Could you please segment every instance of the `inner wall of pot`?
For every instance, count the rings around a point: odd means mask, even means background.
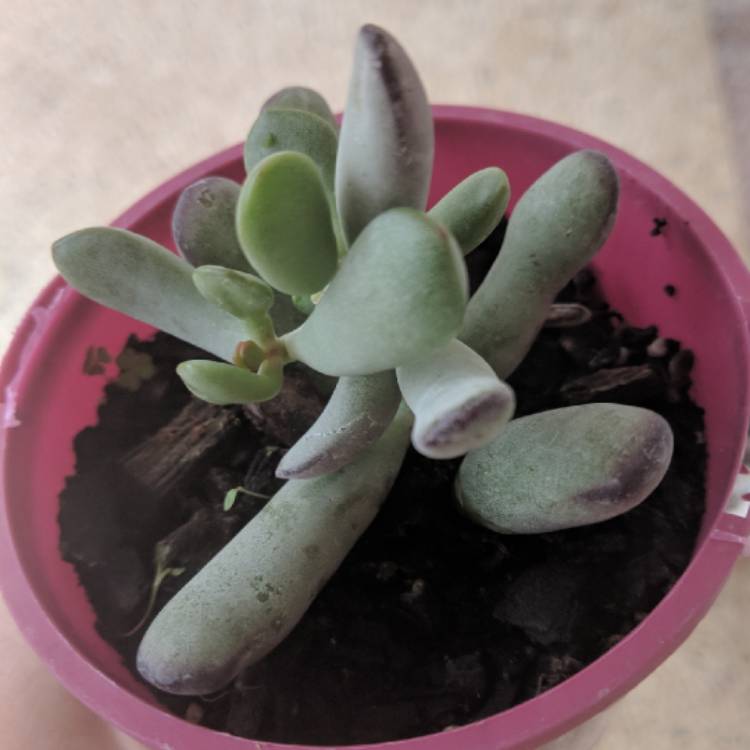
[[[96,410],[106,378],[102,375],[84,375],[82,366],[89,346],[102,346],[116,356],[131,333],[147,335],[150,329],[87,301],[68,290],[52,309],[41,313],[37,340],[18,381],[17,427],[9,431],[4,466],[11,528],[30,584],[49,617],[68,640],[96,668],[151,704],[152,695],[125,670],[115,652],[95,633],[93,613],[70,565],[59,562],[58,496],[75,463],[71,441],[81,429],[96,422]],[[747,373],[745,326],[730,286],[691,226],[657,196],[622,169],[620,211],[612,236],[595,264],[607,299],[635,325],[658,324],[662,335],[679,339],[696,353],[694,397],[705,409],[709,455],[707,511],[703,534],[717,522],[743,439]],[[573,149],[570,143],[512,126],[499,128],[497,123],[478,123],[469,131],[465,121],[446,119],[438,121],[436,165],[431,202],[474,170],[498,164],[508,172],[515,200],[548,167]],[[171,193],[148,205],[148,210],[131,212],[130,228],[171,247],[170,223],[172,207],[181,189],[202,175],[194,169],[170,183]],[[238,151],[234,159],[204,172],[242,179],[243,171]],[[666,222],[658,234],[652,234],[657,218]],[[664,290],[668,286],[675,288],[672,296]]]

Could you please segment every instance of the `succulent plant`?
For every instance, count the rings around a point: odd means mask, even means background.
[[[265,102],[244,146],[246,180],[242,186],[220,176],[203,179],[183,191],[174,211],[173,234],[181,258],[149,239],[120,229],[90,228],[66,236],[53,245],[54,260],[67,281],[89,297],[201,347],[216,358],[180,363],[177,373],[196,396],[216,404],[251,403],[275,398],[282,388],[285,366],[294,361],[338,381],[321,415],[281,461],[276,474],[289,480],[261,512],[164,607],[146,632],[137,657],[140,673],[157,687],[177,693],[213,692],[276,646],[293,627],[379,509],[397,474],[409,442],[432,459],[464,457],[456,480],[458,505],[471,518],[502,533],[532,533],[596,522],[625,511],[642,501],[661,480],[671,458],[672,436],[665,420],[646,410],[612,404],[572,407],[513,420],[514,394],[505,381],[522,360],[543,325],[571,325],[589,314],[585,307],[552,305],[557,294],[602,246],[615,220],[618,177],[605,155],[590,151],[571,153],[538,178],[512,210],[502,250],[476,293],[469,299],[465,257],[489,236],[507,210],[511,192],[504,171],[493,165],[468,176],[427,212],[434,147],[434,128],[427,98],[413,64],[395,39],[376,26],[365,26],[358,37],[348,101],[341,131],[323,97],[301,86],[282,90]]]

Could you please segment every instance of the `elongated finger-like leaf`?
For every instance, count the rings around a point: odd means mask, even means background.
[[[580,151],[567,156],[539,178],[521,198],[511,214],[502,250],[467,308],[465,325],[460,338],[490,363],[501,378],[507,377],[524,357],[544,322],[555,295],[603,244],[614,222],[618,197],[618,180],[615,170],[604,155],[593,151]]]
[[[194,266],[217,265],[242,271],[251,270],[237,239],[235,227],[235,213],[240,187],[236,182],[222,177],[211,176],[200,180],[183,190],[176,204],[172,219],[172,230],[177,249],[186,260]]]
[[[445,346],[430,353],[425,357],[397,369],[398,383],[404,399],[416,416],[411,442],[420,453],[433,459],[445,459],[457,457],[482,446],[496,437],[512,417],[515,406],[515,397],[511,388],[497,377],[491,367],[467,346],[455,339]]]
[[[292,86],[282,89],[272,96],[264,104],[261,110],[274,109],[286,109],[299,110],[314,114],[321,118],[336,130],[338,126],[334,116],[324,97],[314,90],[306,87]]]
[[[395,480],[408,445],[411,416],[402,410],[384,435],[353,463],[335,473],[314,479],[289,481],[245,528],[169,601],[147,630],[138,652],[137,667],[145,679],[158,688],[176,694],[204,694],[218,690],[231,681],[242,669],[262,658],[286,637],[373,519]]]
[[[150,240],[125,230],[106,227],[97,227],[74,232],[55,242],[52,248],[54,262],[66,281],[80,292],[93,300],[158,328],[228,361],[232,361],[236,345],[248,335],[242,322],[205,300],[194,285],[192,277],[193,268],[189,263]]]
[[[338,261],[336,240],[327,199],[319,172],[310,158],[296,152],[281,152],[268,157],[257,165],[249,175],[242,189],[237,208],[236,227],[241,246],[253,268],[273,287],[290,295],[310,294],[320,291],[335,274]]]
[[[376,26],[366,25],[360,30],[355,50],[354,65],[340,138],[336,169],[336,202],[346,236],[350,245],[370,221],[388,209],[401,206],[425,210],[432,169],[434,148],[434,130],[431,112],[424,89],[414,66],[398,42],[384,30]]]
[[[327,191],[332,194],[333,190],[338,136],[333,126],[328,122],[312,112],[293,109],[284,109],[272,107],[261,111],[246,140],[244,151],[245,168],[248,174],[262,161],[271,155],[283,151],[292,151],[307,155],[319,168]]]
[[[468,454],[462,463],[457,481],[457,492],[460,506],[467,515],[481,524],[502,533],[539,533],[599,522],[623,513],[644,500],[656,487],[664,476],[672,457],[673,437],[669,425],[662,417],[646,409],[618,404],[597,403],[552,410],[514,420],[493,442]]]
[[[280,364],[276,363],[262,362],[257,374],[241,367],[225,363],[206,360],[190,360],[179,364],[176,371],[185,385],[195,396],[209,403],[220,405],[256,403],[269,400],[278,394],[281,388],[283,376]]]
[[[242,319],[252,318],[259,313],[265,313],[273,306],[274,294],[270,286],[254,275],[218,266],[207,265],[197,268],[193,273],[193,280],[200,293],[208,300],[235,317]]]
[[[334,391],[320,416],[311,427],[284,456],[277,467],[276,475],[282,478],[296,479],[309,478],[333,472],[346,465],[379,438],[393,419],[401,399],[393,370],[371,375],[340,378]]]
[[[442,224],[451,231],[466,256],[489,236],[502,219],[510,198],[510,188],[505,171],[495,167],[490,167],[472,174],[452,189],[428,212],[429,216]]]
[[[423,213],[406,208],[389,210],[370,223],[343,260],[339,270],[309,318],[296,330],[283,337],[290,355],[323,373],[333,375],[359,375],[391,369],[422,356],[453,338],[461,327],[467,296],[467,275],[461,252],[451,234]]]

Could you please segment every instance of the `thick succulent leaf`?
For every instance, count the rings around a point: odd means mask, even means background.
[[[577,271],[584,266],[603,244],[614,222],[618,197],[618,180],[615,170],[604,155],[593,151],[580,151],[567,156],[539,178],[521,198],[511,214],[502,250],[467,308],[465,326],[460,338],[490,363],[501,378],[507,377],[524,357],[544,323],[555,296]]]
[[[482,446],[496,437],[512,417],[515,406],[515,397],[511,388],[497,377],[491,367],[478,355],[465,345],[455,339],[445,346],[431,352],[423,358],[398,368],[397,373],[399,386],[404,399],[416,417],[411,442],[420,453],[434,459],[454,458]]]
[[[252,267],[274,288],[291,295],[311,294],[320,291],[330,280],[336,271],[338,260],[337,244],[325,191],[319,172],[310,158],[296,152],[282,152],[270,156],[258,164],[248,176],[241,192],[237,207],[236,226],[241,246]]]
[[[266,313],[274,303],[274,293],[270,286],[254,275],[218,266],[207,265],[197,268],[193,273],[193,281],[203,297],[235,317],[242,319],[252,318],[259,313]]]
[[[340,378],[334,391],[321,415],[311,427],[284,456],[277,467],[276,474],[280,478],[296,479],[309,478],[333,472],[350,463],[364,450],[380,437],[391,422],[402,399],[392,370],[370,375]]]
[[[390,369],[423,356],[431,350],[448,342],[460,330],[467,298],[467,275],[460,249],[450,233],[423,213],[404,208],[389,210],[371,222],[343,260],[340,268],[311,315],[301,327],[284,337],[290,356],[327,375],[360,375]]]
[[[222,177],[211,176],[200,180],[183,190],[176,204],[172,219],[172,231],[176,246],[181,255],[194,266],[217,265],[242,271],[251,270],[237,239],[235,227],[235,213],[240,187],[236,182]]]
[[[490,167],[472,174],[452,189],[428,212],[430,216],[448,228],[454,236],[465,255],[473,251],[496,228],[503,216],[510,198],[510,186],[505,172],[497,167]]]
[[[190,360],[178,364],[177,373],[189,391],[199,398],[211,404],[222,405],[255,403],[269,400],[279,393],[283,381],[282,367],[277,363],[263,362],[256,374],[246,369],[225,363],[206,360]]]
[[[306,87],[293,86],[282,89],[272,96],[264,104],[261,110],[274,109],[288,109],[304,111],[316,115],[336,129],[338,127],[335,117],[325,99],[316,91]]]
[[[125,230],[106,227],[99,227],[81,230],[68,235],[55,242],[52,248],[54,262],[66,281],[80,292],[93,300],[160,329],[228,361],[232,361],[236,345],[248,335],[243,323],[204,299],[195,286],[192,279],[193,267],[187,262],[151,240]]]
[[[262,161],[271,155],[283,151],[292,151],[304,154],[311,158],[320,170],[326,188],[329,193],[333,192],[338,135],[331,124],[317,115],[305,110],[270,108],[262,110],[247,138],[244,149],[245,170],[248,174]]]
[[[368,24],[360,30],[355,50],[354,65],[340,137],[336,169],[336,202],[347,240],[351,244],[370,221],[388,209],[401,206],[424,210],[428,196],[434,153],[434,129],[431,112],[424,89],[414,66],[398,42],[384,30]]]
[[[408,446],[411,416],[402,410],[384,435],[352,464],[332,474],[313,479],[289,481],[256,516],[203,569],[187,583],[153,620],[138,650],[137,667],[146,680],[160,689],[177,694],[207,694],[223,688],[244,668],[262,658],[286,637],[373,519],[393,484]]]
[[[468,454],[461,465],[457,482],[457,493],[461,509],[476,522],[502,533],[540,533],[599,522],[621,514],[639,504],[655,489],[668,469],[673,449],[673,436],[668,423],[659,415],[646,409],[618,404],[597,403],[552,410],[514,420],[493,442]]]

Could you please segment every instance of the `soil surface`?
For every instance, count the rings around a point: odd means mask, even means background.
[[[591,321],[574,327],[545,329],[524,362],[510,379],[518,398],[518,415],[589,401],[615,401],[653,408],[669,421],[675,433],[675,456],[665,480],[645,503],[620,518],[590,527],[534,536],[502,536],[465,520],[453,503],[452,486],[459,461],[432,461],[410,451],[385,507],[290,636],[273,653],[216,696],[185,698],[155,692],[161,702],[188,720],[247,737],[290,743],[344,744],[383,741],[435,732],[494,714],[553,687],[598,657],[635,627],[664,596],[688,564],[703,514],[706,455],[702,411],[688,396],[692,355],[676,342],[659,338],[656,328],[632,328],[597,298],[594,275],[584,270],[564,291],[559,300],[584,304],[594,312]],[[145,625],[164,603],[260,509],[279,484],[272,471],[288,445],[310,424],[324,401],[302,368],[292,369],[292,382],[279,403],[265,408],[213,407],[191,399],[173,372],[180,360],[206,355],[161,333],[151,341],[131,340],[118,359],[122,376],[107,386],[97,425],[80,433],[75,442],[77,465],[60,499],[61,554],[74,565],[97,615],[97,628],[135,675],[135,653]],[[475,285],[499,245],[498,232],[470,258]],[[240,486],[256,494],[237,493],[231,509],[223,510],[226,491]],[[142,624],[156,578],[160,580],[154,606]]]

